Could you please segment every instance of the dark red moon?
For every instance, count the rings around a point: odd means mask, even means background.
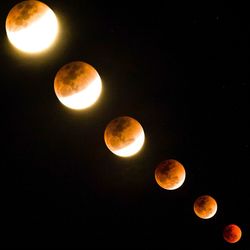
[[[223,233],[224,240],[228,242],[229,243],[235,243],[239,241],[242,235],[242,233],[240,227],[234,224],[230,224],[226,226],[225,227]]]

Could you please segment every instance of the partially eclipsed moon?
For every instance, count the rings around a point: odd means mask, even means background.
[[[224,240],[228,242],[229,243],[234,243],[238,242],[241,238],[242,234],[242,232],[239,226],[238,226],[234,224],[230,224],[226,226],[225,227],[223,233]]]
[[[155,177],[156,181],[160,187],[161,187],[168,190],[174,190],[180,187],[184,183],[185,177],[186,176],[185,169],[181,163],[176,160],[172,159],[170,159],[162,162],[156,167],[155,172]]]
[[[203,219],[207,219],[211,218],[216,214],[217,210],[217,204],[216,200],[212,197],[208,195],[202,195],[195,200],[194,205],[194,211],[197,216]]]
[[[7,36],[12,45],[18,49],[24,52],[29,53],[37,53],[43,51],[52,45],[56,38],[58,33],[58,22],[56,16],[52,10],[45,4],[39,1],[31,0],[26,0],[28,1],[23,1],[15,5],[10,11],[7,17],[6,22],[6,30]]]
[[[106,145],[111,152],[121,157],[129,157],[139,152],[142,147],[144,143],[145,137],[144,131],[140,123],[135,119],[128,116],[123,116],[112,120],[107,126],[104,134],[104,138]]]
[[[102,86],[101,78],[95,69],[90,65],[84,62],[79,61],[75,61],[67,64],[62,67],[57,73],[55,77],[54,84],[54,88],[56,95],[60,102],[69,108],[79,110],[87,108],[93,105],[97,100],[101,94]]]

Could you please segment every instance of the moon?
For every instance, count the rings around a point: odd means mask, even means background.
[[[174,190],[182,186],[183,182],[184,184],[186,174],[185,169],[181,163],[176,160],[172,159],[167,160],[163,161],[156,167],[155,172],[155,179],[158,185],[163,188],[167,190]]]
[[[194,205],[194,211],[197,216],[203,219],[207,219],[211,218],[216,214],[217,210],[217,204],[216,200],[212,197],[208,195],[202,195],[195,200]]]
[[[223,236],[224,240],[228,242],[229,243],[234,243],[238,242],[241,238],[242,234],[242,232],[240,228],[240,227],[235,224],[230,224],[226,226],[225,227],[223,231]]]
[[[5,25],[6,29],[7,36],[11,44],[15,47],[23,52],[30,53],[38,53],[43,51],[50,47],[54,42],[58,34],[59,27],[57,18],[53,11],[45,4],[39,1],[31,0],[26,0],[28,1],[23,1],[17,4],[12,8],[8,14]]]
[[[135,119],[131,117],[127,116],[122,116],[112,120],[107,126],[104,133],[104,140],[106,145],[111,152],[118,156],[123,157],[129,157],[134,155],[138,153],[141,149],[143,145],[145,140],[145,136],[143,128],[139,122]]]
[[[67,107],[72,109],[79,110],[85,109],[91,106],[96,102],[100,95],[102,90],[102,82],[100,77],[97,71],[92,66],[87,63],[80,61],[75,61],[67,64],[60,68],[57,73],[54,80],[54,90],[57,97],[61,103]]]

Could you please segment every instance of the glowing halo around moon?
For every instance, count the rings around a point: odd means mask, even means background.
[[[85,109],[91,106],[96,102],[100,95],[102,90],[102,82],[100,77],[97,71],[92,66],[87,63],[80,61],[75,61],[67,64],[60,68],[55,77],[54,82],[54,87],[55,93],[60,102],[67,107],[72,109],[79,110]]]
[[[167,190],[173,190],[177,189],[182,186],[185,180],[186,174],[185,169],[181,163],[176,160],[172,159],[167,160],[163,161],[156,167],[155,172],[155,179],[158,185],[163,188]]]
[[[216,214],[217,210],[217,203],[215,199],[209,195],[202,195],[197,198],[194,203],[194,211],[197,216],[202,219],[209,219],[213,217]]]
[[[5,25],[6,29],[7,36],[11,44],[18,49],[23,52],[32,54],[41,52],[47,49],[53,44],[56,39],[59,30],[59,26],[57,18],[53,11],[45,4],[39,1],[31,0],[26,0],[28,1],[23,1],[17,4],[12,8],[8,14]]]
[[[107,126],[104,133],[104,140],[109,150],[114,154],[121,157],[129,157],[134,155],[138,153],[144,145],[145,137],[144,131],[141,125],[138,121],[131,117],[127,116],[122,116],[112,120]]]

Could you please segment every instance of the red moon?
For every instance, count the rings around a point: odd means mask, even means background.
[[[176,160],[172,159],[170,159],[162,162],[156,167],[155,172],[155,179],[158,185],[163,188],[167,190],[174,190],[180,187],[181,187],[185,180],[186,172],[185,174],[185,169],[181,163]]]
[[[235,243],[239,241],[242,235],[242,233],[240,227],[234,224],[230,224],[226,226],[225,227],[223,233],[224,240],[228,242],[229,243]]]
[[[203,219],[207,219],[211,218],[216,214],[217,210],[217,203],[215,199],[209,195],[202,195],[197,198],[194,203],[194,211],[197,216]]]

